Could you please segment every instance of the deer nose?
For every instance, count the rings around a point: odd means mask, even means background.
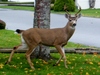
[[[76,23],[74,23],[73,26],[76,26]]]

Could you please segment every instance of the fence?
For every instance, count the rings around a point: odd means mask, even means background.
[[[2,5],[15,6],[34,6],[34,2],[0,2],[0,6],[2,3]]]

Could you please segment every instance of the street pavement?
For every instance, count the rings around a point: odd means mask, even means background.
[[[74,34],[69,41],[82,44],[91,46],[100,47],[100,19],[98,18],[82,17],[78,19],[75,33]],[[6,22],[7,26],[6,25],[6,29],[10,30],[14,30],[15,31],[17,29],[28,29],[33,27],[34,12],[30,11],[15,10],[7,9],[0,9],[0,19]],[[51,15],[50,28],[56,28],[63,27],[67,24],[68,20],[66,19],[64,15],[55,14],[51,13]]]

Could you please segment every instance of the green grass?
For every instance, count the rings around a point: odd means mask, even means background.
[[[82,15],[84,16],[95,17],[100,18],[100,9],[85,9],[87,10],[82,10]]]
[[[57,53],[50,54],[53,55],[51,56],[57,58],[55,59],[50,60],[47,62],[42,61],[44,60],[39,59],[35,59],[33,60],[32,58],[32,61],[36,70],[32,71],[29,65],[30,64],[28,64],[24,54],[22,53],[23,54],[16,53],[13,58],[10,64],[11,65],[4,65],[4,64],[7,60],[9,56],[9,54],[4,53],[0,53],[0,75],[99,75],[100,73],[100,55],[90,55],[74,54],[66,54],[67,58],[67,62],[68,68],[67,70],[64,66],[63,60],[57,65],[59,66],[51,66],[59,59],[60,55]]]
[[[14,31],[10,30],[0,30],[0,48],[13,48],[15,46],[20,44],[21,43],[20,38],[20,36],[19,35],[14,33]]]
[[[82,16],[89,17],[91,17],[100,18],[100,14],[98,13],[100,13],[100,9],[86,9],[81,11]],[[52,13],[63,14],[66,12],[58,12],[52,11]],[[70,12],[68,13],[74,14],[79,10],[75,10],[75,12]]]
[[[0,6],[0,8],[3,8],[16,10],[24,10],[33,11],[34,9],[34,7],[30,7],[22,6]]]
[[[0,75],[99,75],[100,73],[100,55],[95,55],[91,54],[93,55],[79,54],[66,54],[67,57],[68,69],[65,69],[63,61],[63,59],[58,66],[51,66],[57,61],[60,56],[58,53],[52,53],[51,55],[56,58],[57,58],[57,59],[53,59],[48,61],[49,62],[44,62],[43,60],[39,59],[34,59],[34,60],[32,59],[33,64],[34,62],[34,68],[35,66],[36,70],[31,70],[29,64],[28,65],[27,61],[25,57],[25,54],[22,53],[18,54],[20,53],[15,53],[15,54],[10,65],[5,65],[3,64],[7,61],[10,54],[4,53],[0,53]],[[17,34],[14,34],[14,31],[8,30],[0,30],[0,48],[13,48],[15,46],[20,44],[21,43],[20,38],[21,37]],[[89,14],[88,13],[92,14],[90,16],[96,16],[100,15],[98,14],[95,15],[94,12],[98,12],[99,13],[99,9],[93,10],[94,9],[90,9],[86,10],[82,10],[82,14],[85,15],[87,14],[89,17]],[[89,46],[80,45],[82,44],[77,44],[70,42],[69,42],[67,46],[64,47],[74,48],[78,48],[87,47]],[[24,8],[24,10],[31,10],[33,11],[34,8],[32,7],[19,7],[20,8],[12,6],[10,8],[13,9],[18,9],[23,10],[23,9]],[[7,5],[7,7],[0,6],[0,8],[9,8]],[[63,11],[62,13],[64,13]]]

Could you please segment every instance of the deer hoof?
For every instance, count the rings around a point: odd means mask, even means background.
[[[53,64],[53,66],[56,66],[56,64]]]
[[[35,68],[33,67],[30,68],[33,70],[35,70]]]
[[[5,65],[10,63],[7,61],[6,60]]]
[[[69,69],[67,68],[69,67],[65,66],[66,69]]]

